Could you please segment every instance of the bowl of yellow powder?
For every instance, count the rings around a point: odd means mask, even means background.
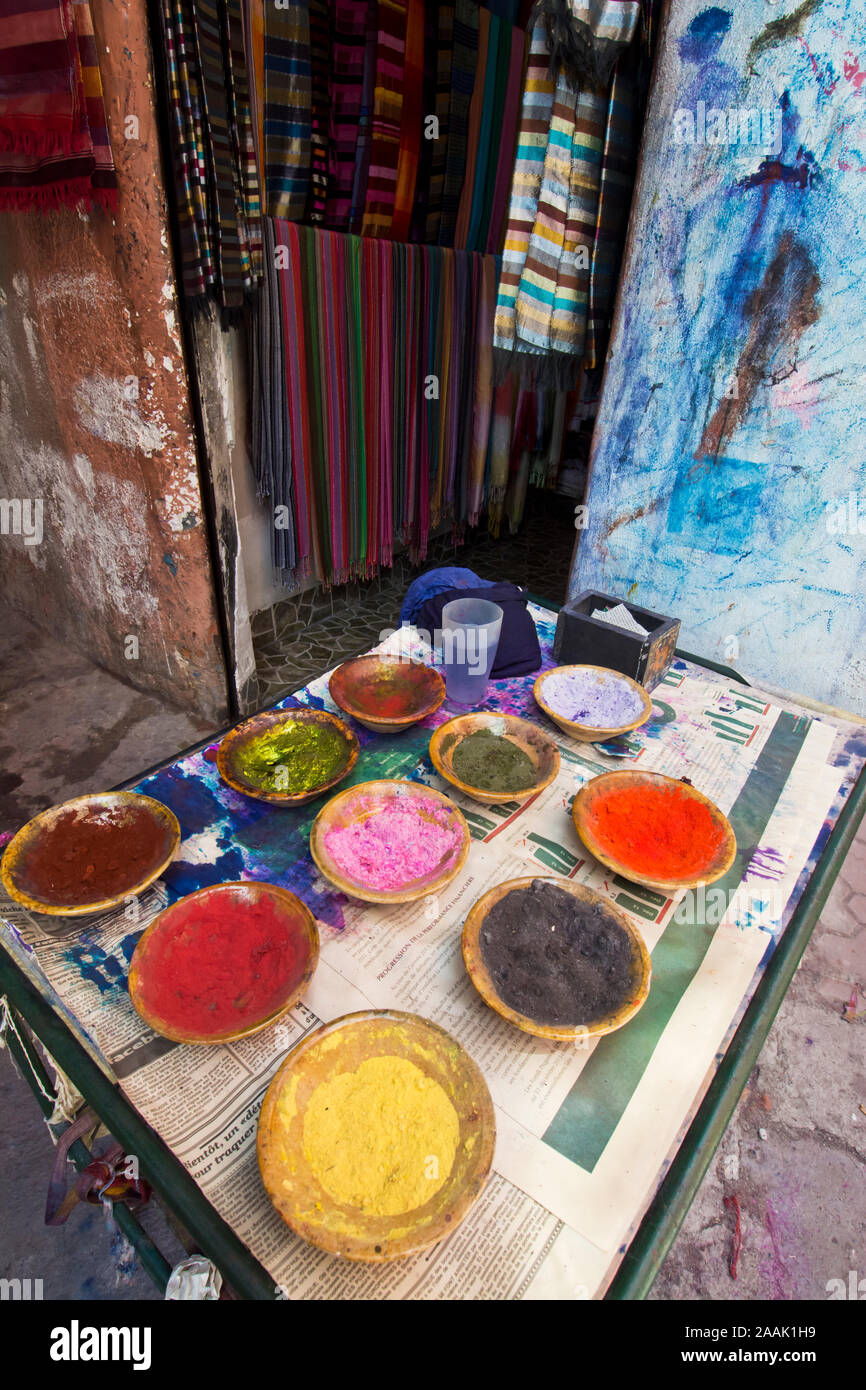
[[[293,1231],[315,1246],[353,1260],[380,1262],[405,1257],[438,1242],[456,1229],[482,1191],[492,1160],[495,1138],[494,1107],[482,1073],[457,1041],[436,1025],[415,1015],[390,1010],[350,1014],[314,1032],[291,1052],[275,1076],[265,1096],[258,1127],[258,1159],[263,1182],[274,1205]]]
[[[478,712],[458,716],[440,725],[433,733],[429,747],[430,758],[439,774],[463,793],[484,804],[501,804],[511,801],[522,802],[550,785],[560,771],[560,754],[553,740],[536,724],[515,716],[485,712]]]
[[[248,796],[277,805],[301,806],[332,788],[347,776],[357,761],[360,746],[356,735],[341,719],[327,711],[301,706],[266,711],[246,720],[223,737],[217,752],[217,768],[223,780],[234,789]]]

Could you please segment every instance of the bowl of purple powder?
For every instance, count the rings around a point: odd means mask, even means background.
[[[591,665],[570,665],[555,668],[539,675],[534,684],[534,696],[537,704],[562,730],[571,736],[585,742],[603,741],[629,732],[639,727],[649,719],[652,711],[652,701],[646,690],[630,677],[608,668]]]

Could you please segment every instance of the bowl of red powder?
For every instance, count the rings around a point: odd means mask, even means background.
[[[336,668],[329,679],[329,692],[335,703],[346,713],[370,730],[381,733],[397,733],[419,722],[437,710],[445,698],[445,683],[439,672],[423,663],[390,656],[371,654],[353,659]]]
[[[347,776],[357,762],[360,746],[356,735],[343,721],[328,711],[299,706],[265,711],[243,722],[223,737],[217,752],[217,767],[221,777],[229,786],[245,795],[277,805],[302,806],[331,789]]]
[[[623,770],[600,775],[582,787],[574,799],[572,813],[577,834],[590,853],[607,868],[632,881],[661,891],[672,892],[714,882],[731,869],[736,853],[736,839],[728,819],[712,801],[692,785],[660,774]]]
[[[229,882],[193,892],[159,914],[138,940],[129,969],[129,995],[139,1015],[157,1032],[176,1041],[192,1043],[220,1043],[246,1037],[267,1027],[296,1004],[312,978],[318,958],[319,940],[315,919],[298,896],[278,886],[259,882]]]
[[[175,855],[181,838],[176,816],[162,803],[141,794],[121,791],[83,795],[41,813],[20,829],[7,846],[0,871],[4,887],[11,897],[29,910],[44,914],[75,916],[106,910],[147,889],[164,871]]]
[[[362,783],[335,796],[322,808],[313,825],[310,838],[311,855],[323,876],[347,895],[366,901],[386,904],[411,902],[439,890],[459,873],[468,855],[471,834],[462,813],[446,796],[422,784],[389,779]]]
[[[630,677],[608,668],[591,665],[570,665],[558,667],[540,674],[534,682],[533,692],[536,702],[548,717],[570,736],[584,742],[607,740],[634,730],[647,722],[652,712],[652,701],[646,690]]]

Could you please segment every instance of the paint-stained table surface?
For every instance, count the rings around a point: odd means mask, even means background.
[[[322,965],[289,1027],[266,1044],[191,1050],[142,1033],[128,1002],[126,979],[134,945],[160,899],[50,937],[11,904],[0,905],[0,988],[33,1028],[239,1292],[250,1297],[549,1297],[640,1296],[646,1292],[721,1136],[863,811],[866,729],[740,685],[732,675],[679,657],[653,696],[653,718],[618,753],[571,742],[547,721],[532,699],[532,676],[491,684],[486,708],[539,721],[559,743],[563,767],[557,782],[521,811],[459,800],[474,836],[465,878],[455,880],[455,897],[404,909],[360,909],[321,879],[308,853],[309,830],[321,802],[290,811],[248,799],[219,780],[214,741],[144,775],[133,785],[171,807],[182,826],[181,852],[164,876],[163,901],[230,879],[270,880],[291,889],[313,909],[323,934]],[[499,1140],[493,1178],[464,1230],[441,1246],[433,1266],[404,1262],[374,1276],[357,1266],[331,1267],[283,1230],[267,1202],[251,1155],[264,1085],[290,1044],[319,1023],[357,1006],[363,996],[375,1007],[405,1007],[453,1028],[485,1071],[497,1105]],[[564,875],[596,885],[635,918],[653,954],[653,985],[648,1002],[631,1023],[577,1060],[559,1044],[525,1038],[496,1018],[497,1034],[453,958],[467,909],[501,870],[529,872]],[[687,776],[720,801],[738,836],[737,859],[717,888],[722,896],[681,903],[613,878],[582,854],[568,815],[572,793],[598,772],[635,765]],[[362,752],[348,782],[400,777],[443,788],[426,753],[431,730],[450,716],[446,707],[396,738],[355,726]],[[207,1144],[186,1134],[180,1113],[151,1095],[157,1077],[161,1089],[208,1085],[226,1101]],[[331,708],[325,676],[282,703]],[[546,668],[550,666],[555,613],[534,607]],[[649,1114],[666,1116],[657,1154],[642,1140]],[[491,1240],[504,1243],[494,1276],[486,1253]]]

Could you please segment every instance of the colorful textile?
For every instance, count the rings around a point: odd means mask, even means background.
[[[260,495],[270,498],[282,533],[274,537],[274,564],[284,574],[295,564],[302,575],[314,568],[327,584],[368,577],[392,562],[395,538],[423,559],[431,525],[449,519],[458,530],[468,518],[470,466],[481,472],[474,491],[480,492],[486,448],[483,421],[472,425],[477,402],[490,399],[490,335],[497,269],[495,258],[374,238],[361,238],[267,218],[264,289],[253,335],[253,458]],[[471,464],[473,447],[482,462]]]
[[[395,240],[406,241],[409,235],[421,147],[423,118],[425,13],[424,0],[408,0],[400,143],[398,158],[394,210],[391,234]]]
[[[330,171],[330,146],[329,133],[331,110],[329,83],[332,42],[329,0],[309,0],[311,94],[310,109],[310,179],[307,197],[306,220],[312,224],[324,222],[327,201]]]
[[[501,134],[498,138],[498,155],[487,232],[486,252],[498,253],[501,249],[505,231],[504,223],[507,215],[508,197],[515,157],[515,148],[518,122],[520,113],[522,84],[527,51],[526,36],[523,30],[512,27],[508,77],[502,119]]]
[[[609,80],[614,65],[621,53],[623,45],[635,32],[639,20],[640,0],[539,0],[533,13],[536,21],[545,24],[548,37],[548,49],[555,67],[565,72],[573,86],[586,81],[604,86]]]
[[[447,160],[451,147],[452,134],[450,120],[455,8],[454,4],[443,4],[438,7],[438,54],[435,109],[438,132],[432,148],[428,200],[428,207],[425,240],[431,244],[439,244],[442,225],[442,208]],[[459,189],[454,204],[454,218],[459,197]],[[469,95],[471,95],[472,71],[469,75]]]
[[[480,46],[482,31],[486,42],[489,25],[489,15],[470,0],[457,0],[453,29],[453,51],[451,64],[447,130],[445,134],[447,145],[441,203],[441,218],[437,238],[440,245],[451,246],[459,243],[456,230],[463,188],[472,176],[467,160],[471,108],[479,71],[482,79],[486,71],[486,47],[483,53]],[[440,126],[440,141],[443,134]]]
[[[377,237],[390,236],[395,202],[402,116],[407,14],[407,0],[379,0],[376,69],[369,167],[364,216],[361,230],[363,235]]]
[[[308,0],[277,6],[264,0],[264,156],[265,210],[273,217],[300,220],[306,209],[310,177],[312,114],[310,20]]]
[[[334,28],[332,68],[330,90],[330,130],[331,166],[326,208],[325,225],[334,230],[349,230],[354,175],[361,115],[368,0],[335,0],[333,22]]]
[[[363,223],[372,141],[372,129],[378,44],[377,11],[376,0],[371,0],[367,7],[361,99],[358,128],[355,169],[353,179],[350,215],[350,231],[360,234]]]
[[[468,243],[472,204],[476,183],[484,181],[484,166],[483,161],[479,173],[480,139],[485,110],[485,98],[488,88],[490,39],[493,20],[488,11],[482,8],[478,15],[478,38],[477,63],[468,114],[466,146],[462,172],[462,185],[454,231],[453,245],[464,248]],[[494,46],[493,57],[495,63],[496,50]]]
[[[0,9],[0,209],[22,211],[34,208],[44,211],[63,206],[116,206],[117,188],[91,14],[86,0],[71,4],[64,0],[5,0]]]
[[[517,367],[522,379],[563,387],[573,385],[579,370],[585,340],[591,258],[595,235],[602,153],[607,113],[607,89],[585,76],[578,86],[567,67],[559,66],[552,85],[550,69],[544,69],[552,13],[559,5],[542,5],[533,33],[497,311],[495,334],[498,373]],[[606,64],[612,53],[613,20],[618,17],[617,41],[621,52],[633,36],[639,8],[631,3],[592,3],[582,6],[567,0],[570,22],[580,10],[580,31],[600,25],[598,62]]]
[[[493,401],[493,363],[492,340],[496,298],[497,258],[486,255],[483,259],[480,293],[477,317],[477,340],[472,414],[471,445],[467,471],[468,479],[467,519],[470,526],[477,526],[482,507]]]
[[[172,116],[171,137],[180,239],[183,293],[189,300],[200,300],[210,293],[226,311],[237,311],[257,283],[260,267],[259,187],[255,157],[240,0],[162,0],[163,39]]]

